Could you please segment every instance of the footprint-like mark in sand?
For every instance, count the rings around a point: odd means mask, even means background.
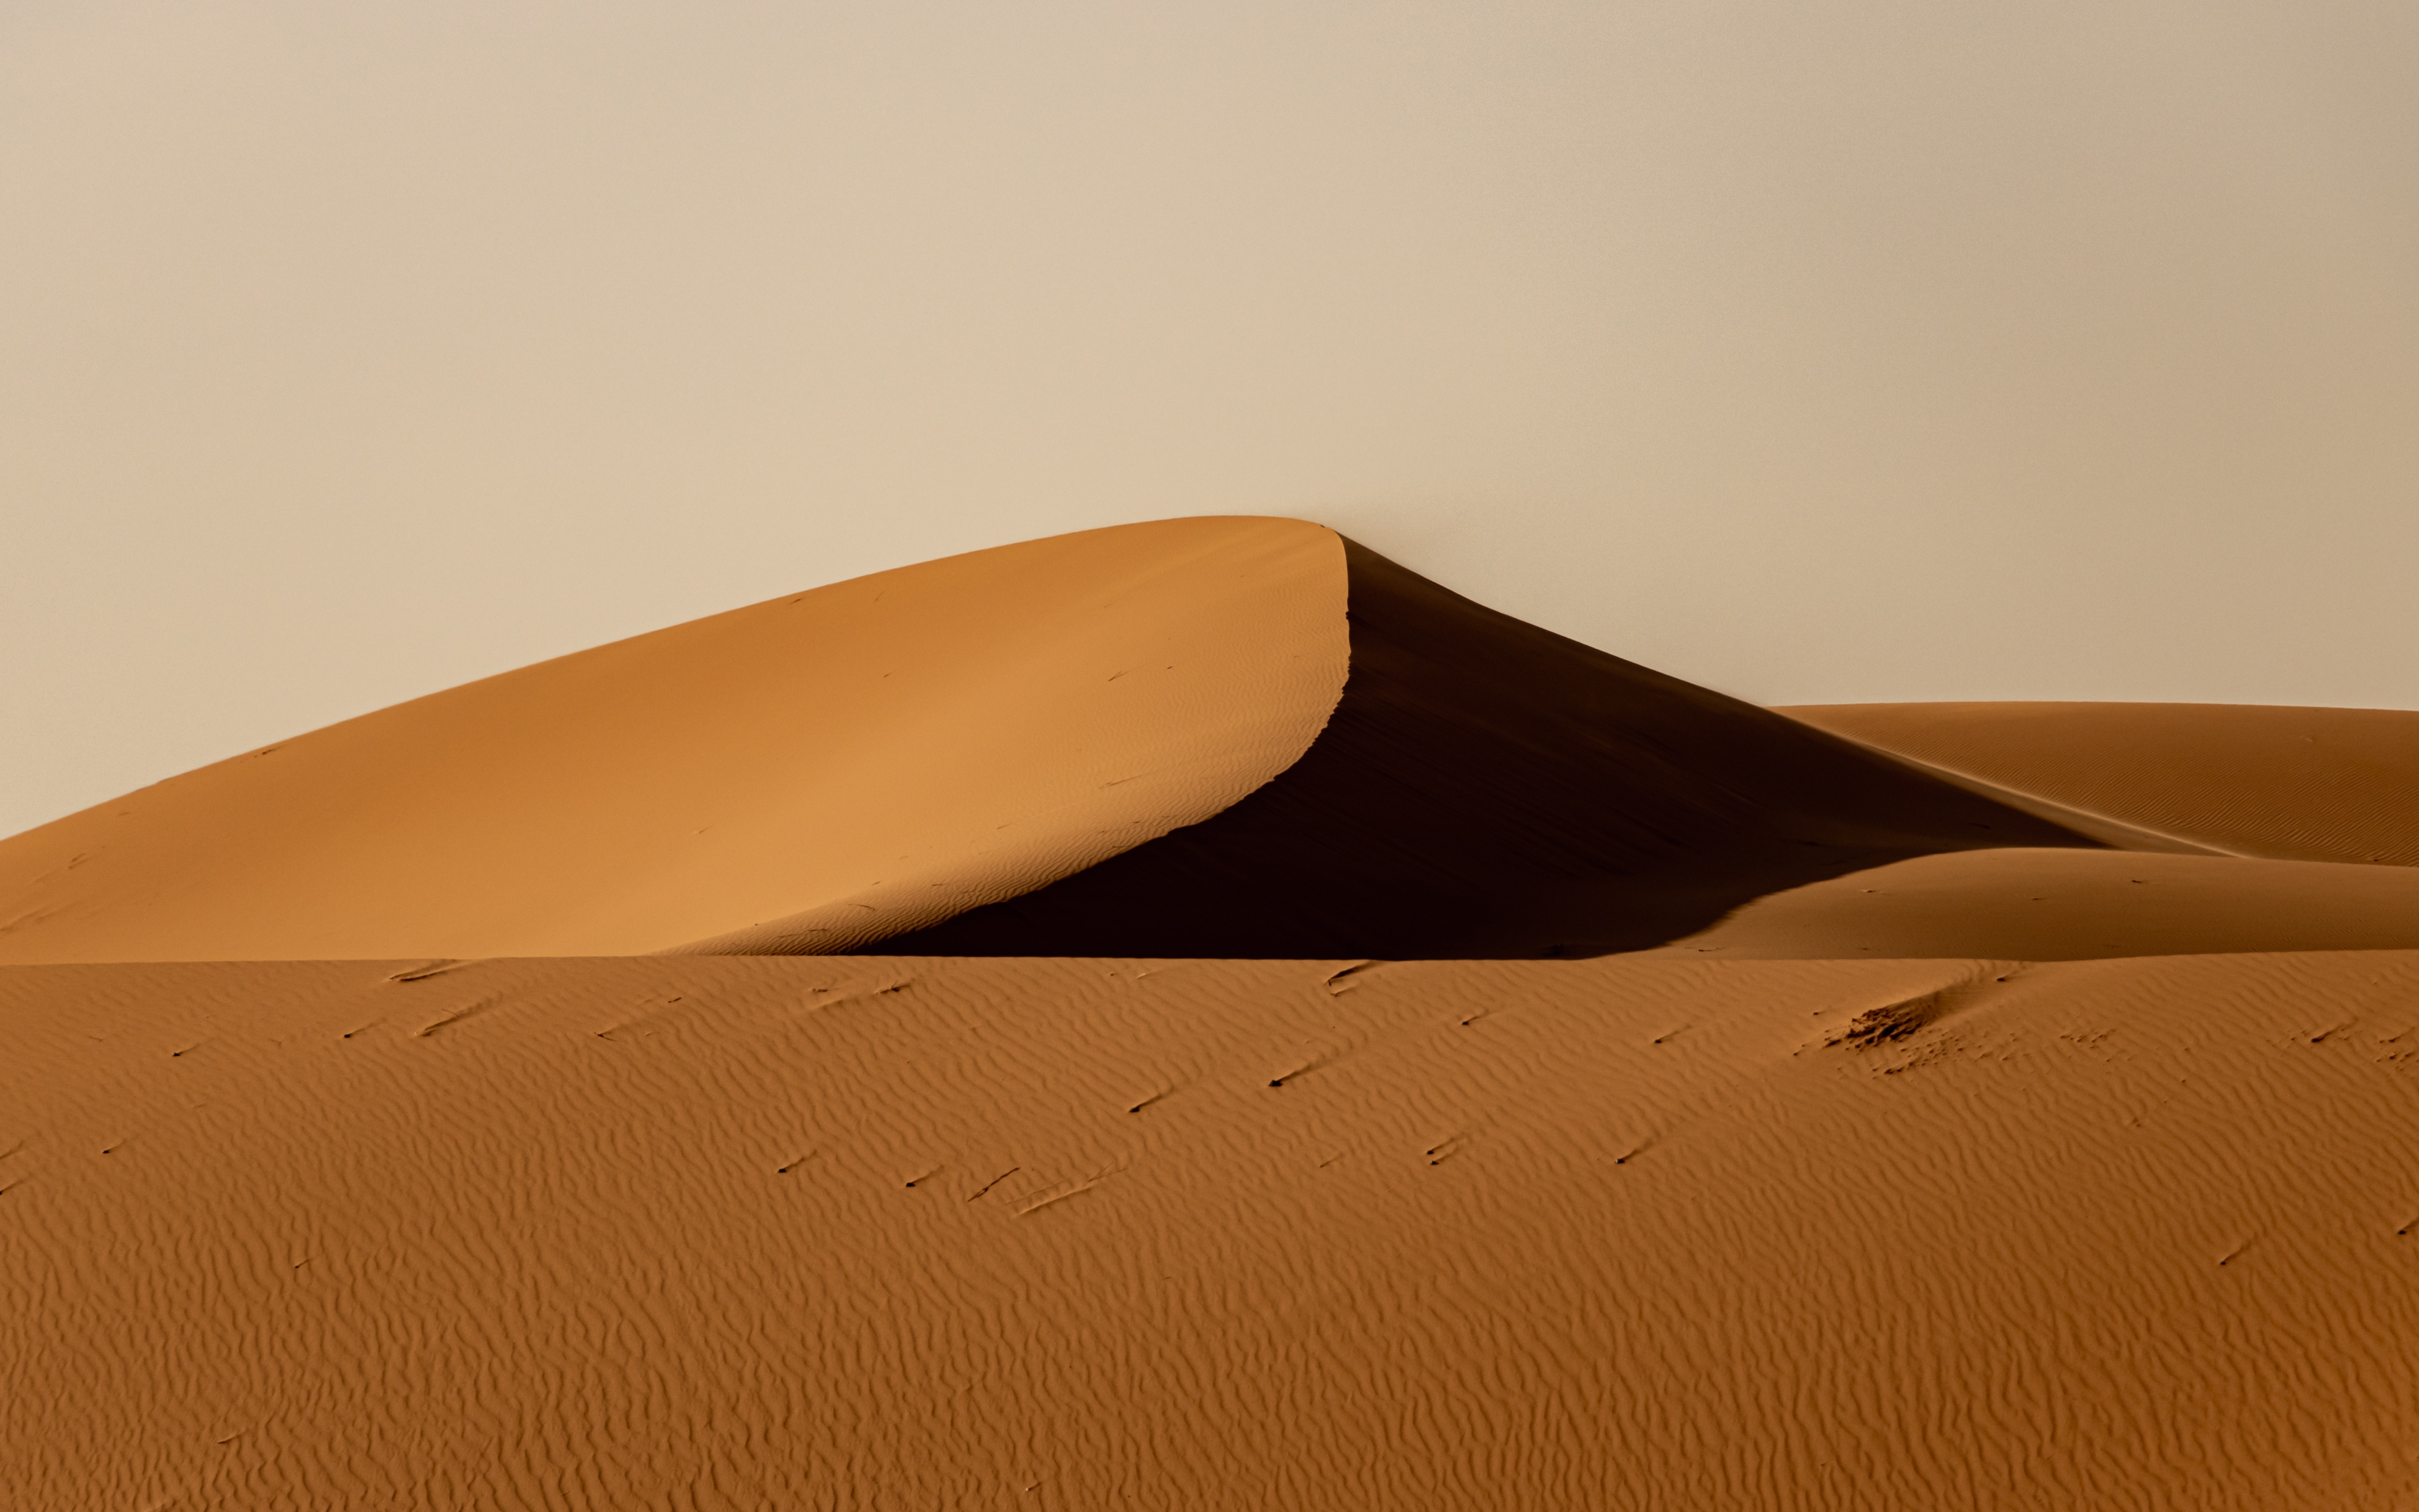
[[[1015,1174],[1023,1168],[1019,1165],[1003,1172],[987,1182],[965,1200],[970,1203],[978,1199],[987,1194],[1009,1177]]]
[[[1025,1201],[1016,1211],[1016,1216],[1022,1218],[1085,1194],[1096,1188],[1115,1172],[1109,1171],[1071,1183],[1061,1183],[1056,1190],[1044,1189],[1044,1194]]]
[[[1331,996],[1340,995],[1365,982],[1368,974],[1390,964],[1386,961],[1371,959],[1360,961],[1333,972],[1323,980],[1322,985]]]
[[[1952,1013],[1972,1008],[1992,995],[1995,988],[2025,975],[2025,967],[1985,980],[1976,977],[1909,995],[1859,1012],[1843,1029],[1825,1041],[1826,1047],[1869,1050],[1912,1039]]]

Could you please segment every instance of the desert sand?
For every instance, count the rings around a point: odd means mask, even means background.
[[[1762,710],[1487,610],[1315,524],[1227,517],[1089,532],[879,574],[598,648],[310,733],[0,842],[0,1506],[257,1507],[2419,1508],[2419,713],[2157,705],[1880,705]]]
[[[2172,836],[2223,853],[2276,859],[2419,864],[2419,711],[2191,704],[1978,702],[1804,706],[1780,711],[1809,723],[1896,754]]]
[[[1296,760],[1321,728],[1346,679],[1345,577],[1340,539],[1323,528],[1288,520],[1213,517],[1087,532],[961,556],[815,590],[539,664],[314,732],[159,784],[0,842],[0,962],[646,952],[771,923],[826,949],[911,924],[1026,889],[1227,807]]]
[[[2380,868],[2344,864],[2084,850],[2012,849],[1935,854],[1768,895],[1664,948],[1666,952],[1767,959],[1991,957],[2043,961],[2196,953],[2419,949],[2419,868]]]
[[[2105,843],[2057,822],[2054,805],[2021,810],[1763,709],[1638,666],[1471,603],[1348,541],[1350,671],[1329,723],[1298,763],[1224,812],[1052,885],[879,943],[883,951],[948,954],[1441,958],[1584,956],[1656,946],[1773,891],[1915,856],[1969,848]]]
[[[2095,961],[1413,963],[795,958],[20,967],[0,975],[7,1031],[0,1498],[14,1506],[408,1507],[2333,1508],[2408,1506],[2419,1484],[2419,952],[2359,951]]]

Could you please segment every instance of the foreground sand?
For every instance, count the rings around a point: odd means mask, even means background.
[[[339,724],[0,841],[0,1507],[286,1508],[2321,1508],[2419,1505],[2419,712],[2002,703],[1763,710],[1509,620],[1306,522],[1223,517],[1116,528],[930,563],[639,637]]]
[[[0,1504],[27,1507],[2334,1508],[2414,1505],[2419,1473],[2419,951],[2084,961],[1353,963],[799,958],[52,966],[0,970]]]

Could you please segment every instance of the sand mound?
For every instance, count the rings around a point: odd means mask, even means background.
[[[782,918],[790,939],[836,947],[1022,891],[1227,807],[1298,758],[1329,716],[1346,674],[1344,560],[1337,536],[1320,527],[1279,519],[1210,517],[1083,532],[883,573],[610,644],[378,712],[194,772],[0,842],[0,962],[640,953]]]
[[[2010,849],[1923,856],[1772,894],[1666,948],[1666,953],[1766,959],[1983,957],[2042,961],[2242,951],[2419,949],[2419,869],[2103,851]]]
[[[2066,704],[1756,710],[1475,607],[1316,525],[1230,517],[1090,532],[879,575],[586,652],[323,730],[0,842],[0,960],[132,962],[0,968],[0,1505],[290,1508],[871,1507],[2316,1508],[2419,1504],[2419,714]]]
[[[1828,731],[1937,766],[2233,854],[2274,859],[2419,864],[2419,711],[2184,704],[2020,702],[2016,702],[1802,706],[1779,711]]]
[[[2034,958],[2419,946],[2408,877],[2342,861],[2419,861],[2419,713],[2169,705],[1968,704],[1756,709],[1478,607],[1318,525],[1230,517],[1087,532],[881,574],[605,646],[332,726],[0,842],[0,961],[430,957],[608,953],[1481,958],[1580,957],[1656,948],[1772,958],[1987,956]]]
[[[685,952],[1457,957],[1584,955],[1657,946],[1763,895],[1916,855],[1978,846],[2088,845],[2112,838],[2006,805],[1787,718],[1638,667],[1474,605],[1313,524],[1216,517],[1085,532],[888,572],[640,637],[398,706],[207,768],[0,843],[0,960],[22,962]]]
[[[2419,1143],[2419,954],[2363,952],[2016,965],[1976,962],[1351,964],[667,958],[482,964],[429,974],[354,964],[29,967],[0,972],[0,1502],[23,1507],[866,1507],[2350,1508],[2419,1497],[2419,1181],[2398,1154]]]
[[[1751,898],[1906,856],[1962,848],[2095,844],[2085,835],[1813,732],[1795,721],[1635,665],[1473,604],[1348,541],[1351,625],[1350,673],[1330,724],[1297,764],[1232,808],[1040,890],[866,947],[885,953],[1422,958],[1588,955],[1650,947],[1706,926]]]

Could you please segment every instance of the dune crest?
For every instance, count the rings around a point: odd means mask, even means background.
[[[1768,711],[1623,660],[1475,604],[1348,540],[1352,669],[1332,719],[1300,762],[1235,807],[1041,889],[866,947],[886,954],[1470,958],[1585,956],[1653,947],[1707,925],[1753,897],[1933,851],[2031,845],[2099,847],[2103,841]]]
[[[1084,532],[874,575],[599,647],[333,725],[0,841],[0,962],[669,953],[1436,959],[1572,958],[1652,949],[1799,959],[1988,955],[2025,958],[2419,946],[2406,863],[2419,864],[2419,713],[2163,705],[1867,705],[1767,711],[1617,658],[1473,603],[1317,524],[1228,516]],[[2156,887],[2106,856],[2156,854]]]
[[[1217,517],[1082,532],[884,573],[604,646],[331,726],[0,842],[0,961],[328,958],[652,952],[1223,955],[1267,957],[1584,956],[1659,945],[1764,894],[1917,855],[1982,846],[2104,844],[2107,841],[1768,712],[1600,653],[1471,603],[1315,524]]]
[[[585,652],[335,725],[0,842],[0,1505],[284,1509],[687,1507],[1804,1508],[2169,1506],[2268,1512],[2419,1504],[2419,714],[2123,708],[1761,710],[1478,607],[1316,524],[1237,517],[1093,531],[884,573]]]
[[[643,953],[766,925],[776,947],[834,949],[1033,887],[1227,807],[1296,760],[1324,724],[1347,674],[1346,579],[1339,537],[1301,521],[1235,517],[1117,527],[971,553],[821,588],[566,656],[380,711],[210,766],[0,842],[0,962]]]

